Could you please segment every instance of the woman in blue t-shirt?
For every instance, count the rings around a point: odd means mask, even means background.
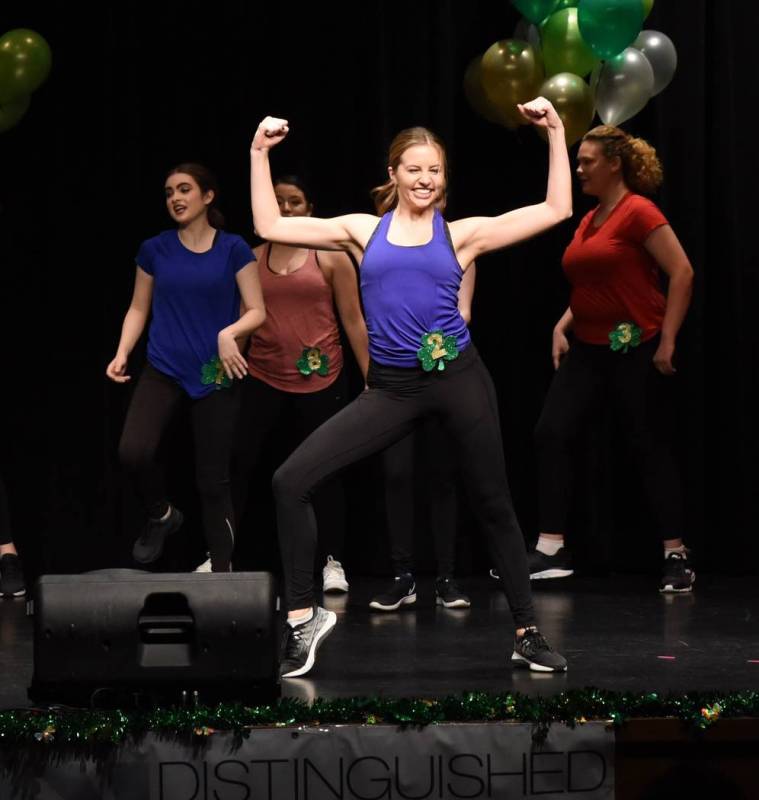
[[[196,480],[201,499],[204,528],[213,571],[230,571],[235,532],[229,483],[229,462],[239,402],[236,380],[246,375],[246,362],[236,342],[252,333],[265,319],[264,305],[253,254],[243,238],[222,231],[223,217],[214,204],[219,193],[214,176],[202,165],[186,163],[172,169],[165,180],[166,208],[178,227],[144,241],[139,249],[132,301],[124,319],[116,356],[107,367],[106,376],[118,383],[128,382],[127,361],[151,314],[147,351],[148,361],[138,381],[128,411],[119,447],[119,459],[131,474],[148,517],[144,530],[133,546],[133,558],[144,565],[160,557],[166,537],[181,526],[184,516],[167,499],[163,476],[155,456],[163,432],[180,401],[189,397],[195,448]],[[241,299],[247,309],[241,317]]]
[[[312,563],[317,531],[310,498],[315,487],[337,471],[402,439],[427,416],[438,415],[452,444],[475,511],[485,532],[516,627],[512,661],[543,672],[566,670],[566,661],[548,645],[536,628],[524,541],[511,501],[506,475],[494,386],[472,343],[458,307],[458,294],[465,267],[480,255],[535,236],[571,215],[571,177],[562,122],[550,103],[541,97],[519,108],[526,119],[546,131],[549,145],[549,173],[545,201],[496,216],[462,219],[447,225],[442,217],[446,196],[446,161],[443,143],[426,128],[411,128],[399,134],[390,146],[387,182],[373,192],[378,215],[351,214],[331,219],[280,216],[271,181],[267,152],[288,134],[287,121],[267,118],[260,125],[251,144],[251,187],[254,222],[260,235],[271,241],[350,251],[360,264],[360,285],[369,338],[370,364],[366,391],[306,439],[275,474],[274,481],[288,614],[288,635],[280,668],[282,678],[306,674],[313,666],[317,649],[336,624],[335,614],[313,605]]]

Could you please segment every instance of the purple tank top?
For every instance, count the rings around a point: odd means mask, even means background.
[[[458,309],[458,294],[463,274],[448,236],[444,219],[438,210],[434,214],[432,239],[427,244],[416,246],[402,246],[391,244],[386,238],[393,214],[392,210],[382,217],[365,250],[360,270],[360,286],[369,339],[370,358],[381,364],[399,367],[419,367],[417,352],[422,345],[421,337],[432,330],[442,330],[446,336],[455,336],[459,350],[463,351],[470,343],[469,331]]]

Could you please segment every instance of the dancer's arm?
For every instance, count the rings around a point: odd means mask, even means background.
[[[305,216],[282,217],[277,204],[271,177],[269,161],[269,150],[284,139],[289,129],[286,120],[266,117],[258,127],[251,145],[251,201],[254,225],[257,234],[268,241],[323,250],[350,250],[359,258],[377,222],[377,218],[367,214],[351,214],[329,219],[323,219]]]
[[[569,351],[570,347],[567,337],[567,333],[571,330],[573,322],[573,315],[570,307],[568,307],[557,323],[553,331],[552,342],[552,358],[554,369],[558,370],[561,361],[564,355]]]
[[[662,225],[651,232],[643,245],[669,278],[666,307],[662,326],[660,343],[653,358],[654,365],[663,375],[671,375],[676,371],[672,363],[675,350],[676,338],[688,309],[692,294],[693,270],[688,258],[672,228],[668,225]]]
[[[128,358],[143,331],[149,315],[152,301],[153,277],[145,272],[138,265],[136,272],[133,296],[128,310],[123,321],[120,339],[116,355],[107,367],[106,374],[113,382],[124,383],[130,380],[130,376],[126,373]]]
[[[256,263],[252,261],[236,273],[236,279],[241,297],[241,304],[244,311],[236,322],[221,330],[218,335],[218,353],[226,374],[230,379],[244,377],[247,372],[247,363],[240,351],[237,339],[245,339],[265,322],[266,316],[263,297]]]
[[[476,262],[471,262],[465,270],[460,286],[458,296],[458,308],[461,315],[468,326],[471,321],[471,312],[476,276]]]
[[[358,365],[365,380],[367,375],[369,361],[367,329],[360,305],[356,271],[347,254],[335,252],[320,252],[318,256],[320,266],[332,287],[336,307]]]
[[[450,224],[452,238],[460,263],[466,263],[484,253],[502,248],[537,235],[571,216],[572,210],[571,175],[562,122],[550,102],[544,98],[538,98],[518,107],[522,115],[537,127],[545,129],[548,135],[549,155],[549,169],[545,202],[514,210],[495,217],[476,217],[460,220]]]

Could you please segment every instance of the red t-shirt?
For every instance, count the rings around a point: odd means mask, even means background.
[[[620,322],[635,322],[642,330],[642,342],[654,336],[661,330],[666,302],[660,283],[657,263],[644,247],[644,242],[653,230],[669,222],[653,202],[643,196],[628,192],[616,205],[607,219],[598,228],[592,224],[597,209],[591,210],[582,220],[563,256],[562,265],[571,286],[570,306],[573,316],[573,332],[581,342],[609,345],[608,335]]]

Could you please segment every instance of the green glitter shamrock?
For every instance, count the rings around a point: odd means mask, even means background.
[[[220,358],[216,356],[201,366],[201,384],[206,385],[214,384],[217,390],[230,387],[232,382],[225,372]]]
[[[311,348],[305,348],[302,353],[301,357],[296,363],[299,372],[305,376],[309,376],[315,372],[321,376],[327,375],[329,367],[329,359],[326,354],[322,354],[319,348],[315,347]]]
[[[634,323],[628,322],[621,322],[608,334],[611,350],[626,353],[630,347],[636,347],[640,344],[642,329]]]
[[[459,353],[455,337],[445,335],[442,330],[436,330],[423,334],[421,338],[422,347],[417,352],[417,357],[420,361],[424,370],[429,372],[436,368],[441,371],[445,369],[445,361],[451,361],[458,357]]]

